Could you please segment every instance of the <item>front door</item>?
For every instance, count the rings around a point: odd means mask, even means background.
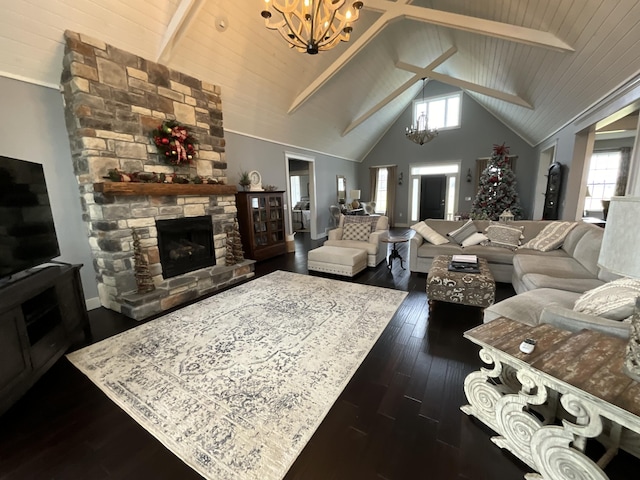
[[[423,220],[428,218],[437,219],[444,219],[445,209],[446,182],[447,178],[446,175],[422,175],[421,180],[420,205],[420,214],[419,219]]]

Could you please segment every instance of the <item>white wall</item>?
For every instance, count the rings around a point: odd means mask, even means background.
[[[56,259],[65,262],[83,264],[81,275],[85,299],[91,299],[89,306],[98,306],[93,299],[97,300],[97,289],[94,270],[85,227],[83,222],[78,185],[74,174],[64,114],[62,96],[57,90],[0,77],[0,128],[3,140],[0,144],[0,155],[43,164],[61,255]]]

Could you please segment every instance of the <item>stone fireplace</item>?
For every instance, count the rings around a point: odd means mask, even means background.
[[[227,266],[225,262],[226,228],[233,226],[236,215],[235,187],[227,185],[225,149],[220,88],[81,34],[67,31],[65,35],[66,45],[61,83],[65,102],[65,118],[70,141],[74,170],[79,183],[83,216],[88,231],[101,305],[136,319],[146,318],[253,276],[253,261]],[[188,127],[198,142],[195,160],[191,165],[177,167],[163,163],[150,137],[150,132],[166,120],[175,120]],[[214,179],[220,184],[180,184],[111,182],[104,178],[112,168],[127,172],[175,173]],[[132,228],[136,230],[156,288],[153,292],[138,295],[134,273]]]
[[[210,216],[200,216],[172,219],[156,220],[156,227],[158,235],[158,248],[163,278],[168,278],[211,266],[216,264],[215,252],[213,238],[213,224]]]

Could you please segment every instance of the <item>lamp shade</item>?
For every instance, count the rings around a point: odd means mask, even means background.
[[[623,196],[611,198],[602,244],[598,261],[599,266],[615,274],[636,278],[640,278],[640,256],[637,249],[640,238],[640,197],[632,197]]]
[[[351,190],[350,193],[352,199],[360,199],[361,194],[361,190]]]

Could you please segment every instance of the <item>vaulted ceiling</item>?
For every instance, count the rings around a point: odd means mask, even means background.
[[[460,87],[530,144],[538,144],[610,92],[640,72],[640,2],[633,0],[396,0],[367,0],[349,42],[314,56],[291,50],[278,33],[266,29],[260,14],[264,0],[20,0],[4,1],[0,18],[0,75],[57,88],[60,79],[63,50],[63,32],[67,29],[87,35],[222,87],[224,126],[226,130],[360,161],[420,91],[422,76]]]

